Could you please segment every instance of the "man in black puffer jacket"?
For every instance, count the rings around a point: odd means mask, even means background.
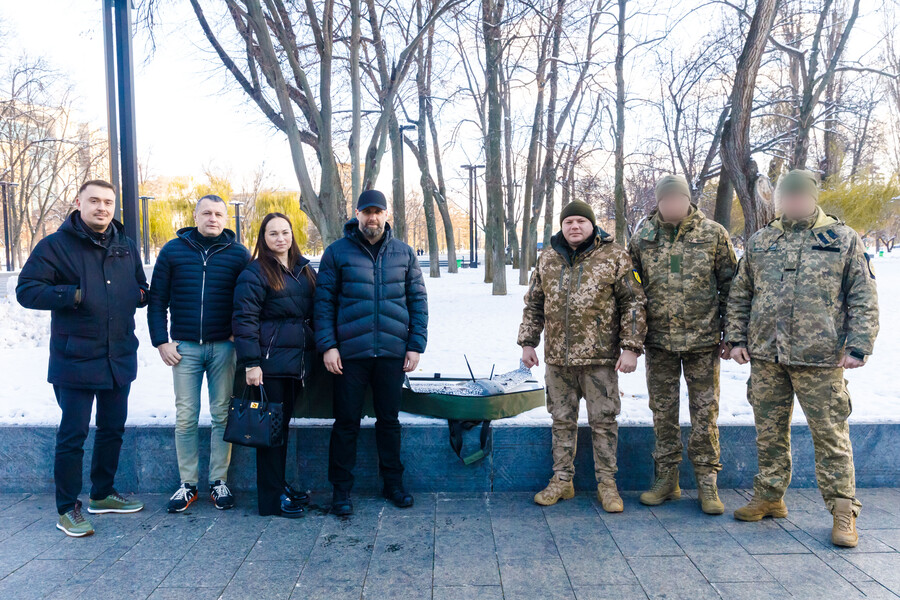
[[[317,349],[323,353],[326,368],[335,375],[333,406],[335,420],[330,441],[329,479],[334,487],[332,512],[340,516],[352,514],[350,497],[364,395],[368,385],[372,388],[376,419],[376,438],[380,470],[384,483],[384,496],[400,507],[411,507],[414,499],[404,489],[402,483],[403,466],[400,459],[400,425],[398,417],[404,373],[414,370],[426,345],[428,316],[425,285],[415,252],[410,246],[392,237],[387,218],[387,202],[382,192],[370,190],[360,194],[356,217],[344,226],[344,237],[327,247],[322,259],[317,279],[314,323]]]
[[[164,363],[173,368],[176,411],[175,441],[181,484],[169,501],[168,512],[182,512],[197,498],[199,478],[199,444],[198,427],[201,388],[205,372],[209,390],[209,406],[212,422],[210,444],[209,493],[218,509],[233,507],[233,496],[226,484],[232,446],[223,440],[235,370],[235,356],[231,325],[233,296],[237,278],[251,258],[248,249],[236,241],[234,232],[225,228],[228,219],[227,206],[222,198],[209,194],[199,200],[194,211],[195,227],[181,229],[160,251],[153,272],[148,310],[148,321],[152,344],[157,348]],[[169,313],[171,316],[171,342],[167,329]]]
[[[92,513],[124,513],[140,511],[143,505],[134,499],[126,499],[113,489],[127,414],[127,402],[131,383],[136,379],[138,341],[135,335],[134,310],[145,303],[147,288],[146,280],[135,243],[126,237],[123,226],[113,219],[116,197],[115,188],[106,181],[87,181],[78,192],[77,208],[57,230],[38,243],[26,262],[18,279],[16,293],[19,303],[26,308],[51,311],[51,330],[48,380],[52,385],[62,413],[57,434],[54,472],[57,508],[60,516],[57,527],[73,538],[91,535],[94,529],[81,513],[83,444],[88,434],[94,398],[97,402],[96,430],[90,476],[92,484],[88,511]]]

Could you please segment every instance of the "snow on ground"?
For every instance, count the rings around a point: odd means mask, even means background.
[[[507,277],[509,295],[494,297],[483,280],[483,269],[462,269],[458,275],[443,273],[440,279],[426,279],[429,297],[429,342],[418,369],[423,373],[466,374],[465,354],[477,377],[487,377],[495,364],[497,373],[517,368],[521,350],[515,343],[526,287],[517,285],[517,272],[509,269]],[[56,424],[60,415],[50,385],[46,383],[49,329],[49,313],[27,310],[16,304],[11,285],[9,294],[0,300],[0,359],[4,382],[0,390],[0,424]],[[873,355],[864,368],[847,372],[854,410],[850,421],[858,423],[900,422],[900,393],[892,380],[893,371],[900,362],[900,346],[894,342],[900,335],[900,317],[895,300],[900,294],[900,252],[897,257],[872,259],[878,280],[881,309],[881,330]],[[133,384],[129,404],[129,425],[173,425],[175,414],[171,370],[162,363],[156,350],[149,343],[145,308],[136,314],[137,334],[140,340],[138,380]],[[753,424],[752,411],[746,399],[746,382],[750,369],[725,360],[721,370],[720,424]],[[624,425],[652,424],[645,383],[644,364],[641,358],[636,373],[619,376],[623,407],[618,421]],[[549,413],[542,407],[500,422],[507,425],[549,424]],[[688,423],[686,388],[682,383],[681,423]],[[403,414],[403,422],[425,422],[431,419]],[[543,381],[543,364],[532,371],[539,381]],[[801,410],[796,406],[794,422],[804,422]],[[201,422],[209,423],[208,410],[202,409]],[[583,403],[580,417],[585,423],[587,418]]]

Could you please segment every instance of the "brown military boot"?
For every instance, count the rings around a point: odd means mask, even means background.
[[[679,472],[677,466],[672,468],[660,469],[657,475],[654,483],[650,490],[641,494],[640,501],[643,505],[656,506],[670,500],[681,498],[681,491],[679,485]]]
[[[570,499],[574,497],[574,486],[572,482],[559,479],[555,474],[551,479],[547,487],[534,496],[534,501],[538,504],[544,506],[550,506],[556,503],[561,499]]]
[[[714,472],[700,476],[697,480],[698,486],[698,497],[700,501],[702,511],[707,514],[712,515],[720,515],[724,513],[724,505],[721,501],[718,495],[716,474]]]
[[[603,479],[598,483],[597,490],[597,497],[605,511],[609,513],[617,513],[624,511],[624,504],[617,490],[615,479]]]
[[[784,518],[788,516],[788,511],[783,499],[776,501],[768,501],[760,499],[754,496],[747,505],[734,511],[734,518],[738,520],[752,522],[758,521],[765,517],[780,518]]]
[[[856,518],[852,510],[852,500],[840,498],[835,500],[833,516],[832,543],[837,546],[846,547],[856,547],[858,544],[858,534],[856,528]]]

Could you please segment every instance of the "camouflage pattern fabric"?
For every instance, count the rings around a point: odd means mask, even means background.
[[[717,420],[719,412],[719,359],[717,349],[680,353],[650,347],[646,348],[646,375],[650,407],[653,413],[655,439],[656,443],[653,455],[659,471],[675,467],[681,463],[683,448],[679,424],[680,382],[682,371],[688,388],[691,429],[688,444],[688,455],[698,477],[721,470],[719,439]]]
[[[795,394],[806,417],[812,436],[815,453],[815,471],[820,491],[829,510],[833,512],[835,499],[846,498],[852,501],[854,514],[858,516],[861,505],[855,497],[855,477],[852,451],[847,420],[852,408],[842,369],[834,367],[791,366],[758,359],[751,359],[751,376],[748,381],[748,399],[753,408],[756,425],[759,472],[754,479],[754,493],[763,500],[774,501],[781,499],[790,483],[792,463],[790,441],[790,426]]]
[[[595,474],[597,481],[613,478],[616,472],[617,435],[618,431],[616,417],[621,409],[617,375],[613,366],[591,365],[562,367],[549,364],[546,367],[545,382],[547,397],[547,408],[552,417],[552,452],[554,473],[560,480],[571,481],[575,475],[574,462],[576,451],[579,405],[581,397],[585,399],[592,439]]]
[[[785,365],[831,367],[837,366],[844,352],[855,351],[863,357],[871,354],[879,326],[876,284],[862,242],[854,230],[817,208],[816,213],[806,220],[791,222],[777,219],[751,236],[731,288],[727,312],[726,341],[734,345],[747,346],[751,358],[775,362]]]
[[[727,301],[737,262],[732,244],[725,228],[706,217],[693,205],[690,214],[678,226],[664,222],[656,211],[629,240],[629,252],[635,269],[640,276],[647,299],[648,330],[645,345],[676,352],[694,351],[718,345],[722,338]]]
[[[641,354],[646,333],[645,297],[626,250],[598,228],[593,244],[583,252],[570,252],[561,232],[552,237],[552,247],[542,250],[530,281],[518,337],[519,346],[538,346],[541,334],[545,329],[544,357],[547,364],[560,366],[597,365],[614,366],[623,348]]]

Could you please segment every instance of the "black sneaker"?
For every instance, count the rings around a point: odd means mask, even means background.
[[[183,512],[196,500],[198,491],[196,486],[191,485],[184,482],[172,496],[169,501],[166,509],[170,513]]]
[[[308,493],[302,491],[298,491],[294,490],[291,486],[286,484],[284,487],[284,495],[288,496],[291,500],[304,506],[310,504],[310,497]]]
[[[349,492],[335,489],[333,493],[333,498],[332,502],[331,513],[336,516],[343,517],[353,515],[353,507]]]
[[[217,509],[222,510],[230,509],[234,507],[234,497],[224,481],[218,480],[210,484],[210,497],[213,501]]]
[[[389,499],[397,508],[408,508],[413,506],[414,502],[413,496],[407,492],[400,486],[394,487],[384,487],[383,494],[384,498]]]
[[[298,518],[304,516],[305,510],[302,504],[298,501],[285,494],[280,495],[280,516],[287,518]]]

